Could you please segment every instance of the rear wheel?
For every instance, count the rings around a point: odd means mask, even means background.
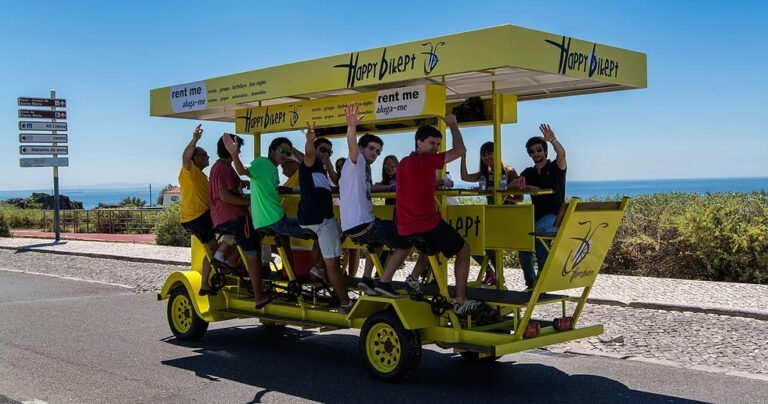
[[[189,341],[194,341],[198,340],[204,335],[207,330],[209,323],[198,316],[195,310],[191,299],[187,290],[184,286],[179,286],[172,290],[167,308],[167,316],[169,325],[175,337],[180,340]]]
[[[405,380],[412,376],[419,365],[421,354],[421,343],[419,335],[415,331],[406,330],[397,315],[390,310],[378,312],[370,316],[366,321],[361,331],[360,340],[361,357],[367,370],[376,378],[384,381],[397,382]]]

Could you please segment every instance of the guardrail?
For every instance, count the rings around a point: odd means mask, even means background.
[[[135,234],[146,234],[151,233],[162,209],[95,209],[93,210],[60,210],[60,224],[62,232],[80,233]],[[41,222],[42,231],[53,232],[53,211],[43,211]]]

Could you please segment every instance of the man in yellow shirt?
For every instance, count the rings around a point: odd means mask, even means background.
[[[222,253],[217,251],[218,245],[213,228],[209,207],[209,193],[208,178],[201,170],[209,165],[209,156],[205,150],[196,146],[202,135],[203,130],[199,124],[194,131],[191,140],[184,150],[182,158],[182,167],[178,177],[181,193],[180,223],[190,233],[194,235],[204,244],[208,247],[209,251],[216,251],[217,256]],[[207,259],[204,259],[202,269],[202,281],[200,295],[207,295],[213,292],[208,282],[211,266]]]

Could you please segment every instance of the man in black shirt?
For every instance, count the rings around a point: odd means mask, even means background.
[[[351,310],[355,302],[348,297],[346,285],[339,266],[339,258],[342,254],[340,242],[341,231],[339,224],[334,215],[331,187],[326,169],[328,163],[333,152],[331,142],[323,138],[316,138],[314,122],[308,122],[306,136],[305,154],[299,169],[299,178],[301,198],[298,209],[298,221],[302,228],[309,229],[317,235],[321,253],[326,264],[328,278],[340,300],[340,311],[345,314]]]
[[[532,137],[526,143],[526,148],[529,155],[534,162],[534,166],[526,168],[521,174],[525,179],[526,189],[530,190],[547,189],[552,189],[554,194],[531,196],[534,207],[535,227],[535,232],[556,232],[557,228],[554,225],[559,211],[565,200],[566,165],[566,152],[555,136],[548,124],[542,124],[539,128],[544,137]],[[524,274],[527,290],[533,289],[536,279],[533,262],[533,254],[529,252],[520,252],[520,259]],[[539,272],[543,269],[548,255],[548,250],[540,241],[535,244]],[[547,158],[547,142],[551,143],[556,153],[556,158],[553,162]]]

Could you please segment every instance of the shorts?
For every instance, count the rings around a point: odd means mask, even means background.
[[[301,227],[296,219],[284,215],[280,220],[267,227],[276,233],[283,236],[306,239],[313,238],[314,234],[311,230],[305,229]]]
[[[261,249],[259,240],[254,229],[251,221],[248,216],[241,216],[219,225],[214,229],[221,234],[230,234],[234,236],[236,242],[247,256],[260,256]]]
[[[325,218],[321,224],[307,225],[301,225],[302,228],[311,230],[313,232],[317,235],[319,247],[323,258],[328,259],[339,257],[342,255],[342,250],[340,240],[341,234],[339,222],[332,218]]]
[[[412,246],[405,237],[399,235],[396,224],[391,221],[386,221],[375,218],[373,222],[356,226],[350,229],[345,233],[350,237],[353,242],[360,243],[380,244],[392,249],[410,249]]]
[[[439,223],[432,229],[422,233],[416,233],[411,235],[405,236],[406,238],[416,236],[424,238],[431,249],[441,252],[446,258],[450,258],[454,256],[463,248],[465,241],[463,237],[453,228],[447,223],[441,219]]]
[[[209,209],[200,216],[190,221],[181,223],[182,227],[187,230],[187,232],[198,238],[201,243],[206,244],[215,239],[215,234],[213,230],[213,224]]]

